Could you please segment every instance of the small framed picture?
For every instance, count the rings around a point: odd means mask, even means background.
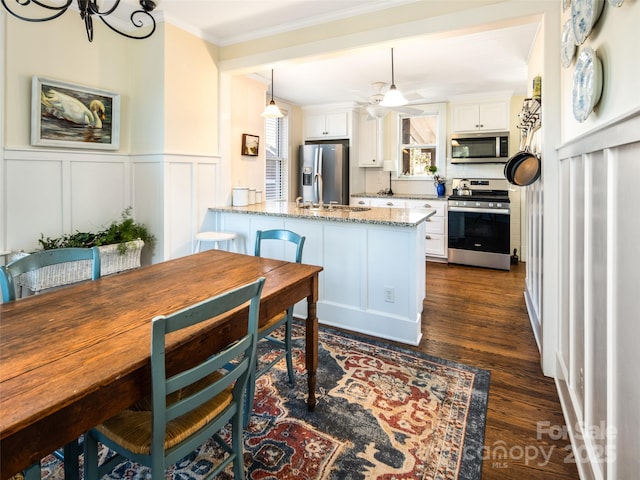
[[[31,144],[35,146],[46,146],[74,148],[115,150],[119,148],[120,110],[120,95],[112,92],[34,76],[32,80],[31,129]]]
[[[259,147],[259,136],[256,136],[248,134],[242,134],[242,155],[253,156],[257,156]]]

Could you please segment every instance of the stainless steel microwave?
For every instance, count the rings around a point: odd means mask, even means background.
[[[495,133],[488,133],[456,134],[451,136],[451,163],[507,163],[509,156],[509,132],[503,132]]]

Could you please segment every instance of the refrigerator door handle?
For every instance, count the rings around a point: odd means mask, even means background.
[[[317,153],[317,162],[316,173],[322,176],[323,172],[323,148],[318,148]],[[319,181],[316,181],[316,198],[318,203],[323,196],[322,193],[319,188],[323,187],[323,182]]]

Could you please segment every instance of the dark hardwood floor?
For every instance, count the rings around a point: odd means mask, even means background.
[[[539,354],[531,328],[523,298],[524,286],[525,264],[521,263],[508,271],[427,262],[427,282],[422,324],[423,338],[418,348],[422,352],[491,371],[482,480],[533,479],[579,479],[567,438],[562,438],[561,431],[565,424],[553,379],[543,376],[539,361]]]

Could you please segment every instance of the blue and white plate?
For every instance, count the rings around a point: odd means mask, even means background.
[[[603,71],[601,62],[592,48],[585,47],[579,52],[575,68],[573,87],[573,113],[576,120],[583,123],[589,116],[600,99],[602,88]]]
[[[567,20],[564,25],[562,30],[561,39],[561,48],[560,52],[561,62],[561,66],[565,68],[569,67],[574,57],[576,48],[576,44],[571,20]]]
[[[573,0],[571,3],[571,17],[574,35],[577,45],[582,45],[591,32],[593,27],[596,23],[602,11],[604,4],[604,0]]]

